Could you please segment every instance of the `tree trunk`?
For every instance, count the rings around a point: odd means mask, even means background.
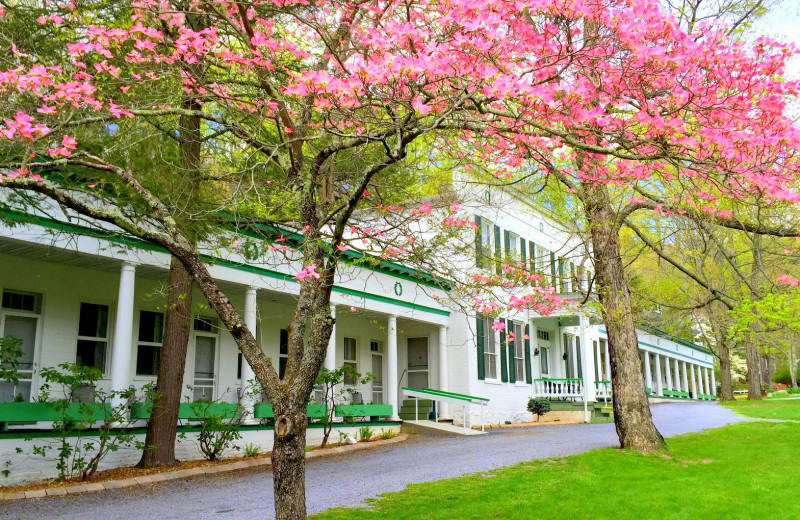
[[[175,445],[177,430],[179,405],[181,400],[186,357],[189,338],[193,279],[177,259],[173,257],[170,266],[168,304],[159,371],[155,390],[157,395],[148,425],[145,441],[145,448],[138,467],[145,468],[177,465],[178,461],[175,457]]]
[[[791,386],[796,389],[797,386],[797,372],[796,347],[794,341],[796,338],[796,334],[791,334],[788,349],[788,359],[790,378]]]
[[[732,383],[730,353],[728,345],[724,341],[719,344],[720,376],[720,391],[718,397],[719,401],[733,401],[734,397]]]
[[[305,487],[305,441],[307,421],[305,411],[288,409],[281,412],[276,411],[274,434],[274,445],[271,457],[273,469],[274,499],[276,515],[276,520],[306,520]]]
[[[745,347],[746,361],[748,373],[748,400],[760,400],[762,399],[760,362],[754,339],[751,335],[745,339]]]
[[[620,254],[619,229],[606,186],[587,182],[582,185],[585,197],[584,203],[592,243],[596,276],[596,285],[608,337],[615,423],[621,446],[645,453],[653,452],[665,446],[664,440],[652,421],[643,373],[641,369],[637,337],[631,309],[630,295]]]

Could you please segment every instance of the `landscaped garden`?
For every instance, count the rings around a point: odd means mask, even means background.
[[[574,456],[533,461],[493,471],[434,482],[410,485],[402,492],[388,494],[371,502],[371,508],[343,508],[330,510],[313,517],[318,520],[422,518],[429,519],[549,519],[606,518],[625,519],[658,518],[662,519],[707,518],[745,519],[774,517],[779,509],[781,518],[800,518],[800,504],[789,488],[775,482],[791,482],[800,476],[800,467],[793,463],[800,455],[800,424],[757,421],[741,423],[668,439],[668,449],[661,454],[647,455],[613,449],[601,449]],[[761,403],[736,403],[728,406],[744,415],[772,418],[800,418],[800,401],[765,401]]]

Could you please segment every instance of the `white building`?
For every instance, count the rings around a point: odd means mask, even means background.
[[[376,375],[373,381],[357,389],[365,402],[391,404],[395,420],[404,400],[402,387],[429,388],[490,399],[484,419],[490,423],[530,421],[525,405],[532,395],[556,399],[602,401],[609,398],[607,341],[604,327],[571,304],[547,318],[530,312],[487,318],[445,308],[448,292],[427,275],[388,261],[373,267],[344,265],[331,296],[336,323],[325,365],[331,368],[346,363]],[[41,383],[38,370],[67,362],[95,366],[103,372],[102,386],[110,390],[143,385],[156,379],[163,330],[169,255],[158,247],[88,226],[79,219],[5,211],[0,222],[0,333],[23,339],[22,378],[17,386],[0,382],[0,401],[35,399]],[[468,206],[482,232],[473,262],[483,254],[515,258],[550,278],[567,299],[578,299],[579,289],[587,289],[591,270],[583,245],[527,202],[497,193],[491,207],[476,199]],[[293,277],[300,264],[265,262],[257,249],[264,246],[255,238],[239,248],[207,248],[203,253],[212,273],[251,326],[267,355],[284,367],[286,329],[292,315],[299,286]],[[252,377],[235,344],[208,307],[199,291],[195,291],[193,321],[184,380],[187,400],[203,396],[236,400],[236,389]],[[643,369],[654,398],[709,398],[715,394],[712,354],[702,347],[644,328],[639,334]],[[491,326],[496,318],[517,334],[513,343]],[[436,411],[460,424],[463,416],[445,405]],[[470,269],[495,270],[495,261],[484,258]],[[473,425],[480,419],[476,408],[466,420]]]

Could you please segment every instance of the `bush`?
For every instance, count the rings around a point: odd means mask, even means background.
[[[790,387],[786,389],[786,392],[789,394],[800,394],[800,387]]]
[[[374,433],[369,426],[361,426],[358,431],[358,441],[366,441],[370,439],[374,436]]]
[[[243,446],[243,453],[244,457],[253,457],[257,456],[260,452],[261,448],[258,444],[254,443],[248,443]]]
[[[387,440],[392,438],[396,435],[394,431],[392,430],[385,430],[382,428],[379,434],[379,438],[383,440]]]
[[[538,423],[540,417],[548,413],[551,409],[550,401],[548,399],[540,397],[535,398],[530,398],[528,402],[527,408],[529,412],[536,414]]]
[[[784,367],[777,370],[773,375],[772,380],[774,383],[785,384],[791,387],[791,379],[789,369],[788,367]]]

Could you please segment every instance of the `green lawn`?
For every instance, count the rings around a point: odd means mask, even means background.
[[[771,399],[767,398],[760,401],[752,401],[742,400],[731,402],[719,403],[724,406],[743,416],[759,418],[777,419],[800,420],[800,400],[785,399]]]
[[[800,518],[800,492],[791,484],[800,480],[800,423],[749,422],[669,439],[669,448],[664,454],[647,456],[613,449],[595,450],[581,455],[528,462],[486,473],[409,486],[402,492],[387,494],[373,503],[371,509],[332,509],[311,517],[316,520],[439,519],[477,520],[494,519],[512,520],[553,519],[719,519]]]

